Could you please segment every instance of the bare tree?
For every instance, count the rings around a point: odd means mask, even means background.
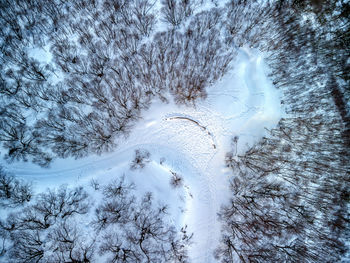
[[[42,262],[44,255],[45,250],[44,245],[43,239],[38,230],[32,231],[23,231],[15,232],[11,233],[11,241],[17,244],[9,250],[9,262]]]
[[[175,27],[177,27],[187,18],[191,15],[192,15],[195,8],[197,7],[198,3],[196,0],[163,0],[162,3],[163,6],[161,10],[164,17],[164,21]]]
[[[50,249],[54,252],[52,262],[78,262],[85,263],[92,262],[94,253],[95,240],[91,237],[87,237],[88,232],[78,227],[78,223],[73,221],[67,220],[62,220],[64,221],[57,225],[49,232],[48,237],[49,242],[50,246]]]
[[[30,201],[32,196],[32,188],[30,183],[26,183],[16,178],[12,175],[7,174],[0,166],[0,205],[7,207],[13,207],[22,205],[25,203]]]
[[[135,201],[135,197],[130,192],[135,189],[134,184],[127,184],[125,181],[125,177],[123,177],[118,181],[114,181],[110,183],[105,187],[103,191],[104,197],[104,202],[97,207],[95,211],[95,218],[93,222],[97,229],[102,229],[106,227],[111,224],[127,224],[131,220],[132,216],[132,212]]]

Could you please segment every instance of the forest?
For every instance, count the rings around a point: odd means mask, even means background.
[[[269,69],[268,76],[275,88],[283,93],[282,101],[286,114],[274,129],[266,129],[267,134],[244,153],[237,153],[236,146],[240,138],[232,134],[231,151],[226,154],[225,163],[232,173],[230,180],[230,200],[223,204],[217,216],[222,226],[221,237],[214,253],[217,262],[345,262],[349,261],[350,221],[349,207],[350,197],[350,75],[350,3],[345,0],[270,0],[264,1],[242,0],[75,0],[71,1],[57,0],[0,0],[0,154],[6,164],[29,161],[48,169],[55,160],[73,157],[77,159],[112,152],[127,138],[142,115],[156,99],[168,104],[171,100],[181,107],[195,107],[198,102],[207,98],[207,89],[215,84],[230,70],[241,46],[262,51]],[[166,205],[155,202],[152,193],[136,196],[137,187],[124,181],[122,177],[96,189],[72,188],[65,186],[35,194],[31,183],[0,167],[0,208],[8,212],[0,221],[0,262],[137,262],[190,262],[188,251],[192,236],[185,226],[179,228],[171,224]],[[131,164],[131,169],[143,169],[151,153],[139,150]],[[100,199],[92,205],[90,191],[97,191]],[[40,60],[33,50],[45,50],[47,57]],[[175,174],[173,185],[181,185],[182,177]],[[90,223],[83,225],[77,222],[88,215]]]

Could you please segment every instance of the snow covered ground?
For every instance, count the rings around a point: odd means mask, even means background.
[[[173,221],[180,225],[188,225],[188,230],[194,233],[193,244],[190,249],[191,262],[205,263],[214,262],[213,251],[217,244],[220,232],[220,226],[217,220],[217,213],[221,205],[229,197],[228,180],[230,176],[230,170],[225,168],[225,153],[231,149],[232,136],[238,136],[238,152],[244,152],[247,148],[247,144],[251,145],[265,134],[265,128],[273,128],[284,113],[280,103],[280,96],[266,76],[266,71],[262,56],[259,52],[242,47],[238,53],[237,58],[232,64],[232,70],[220,81],[208,89],[208,96],[206,100],[198,102],[196,107],[177,106],[173,103],[154,102],[149,110],[143,113],[143,118],[137,123],[129,137],[120,141],[117,149],[111,153],[76,160],[72,159],[56,160],[49,169],[40,168],[30,163],[3,164],[7,169],[20,177],[33,182],[36,191],[43,191],[48,187],[56,187],[62,184],[75,185],[90,185],[91,178],[104,185],[113,178],[125,175],[127,181],[134,182],[139,192],[152,191],[159,202],[168,204]],[[129,170],[136,149],[145,149],[151,153],[150,161],[143,170]],[[184,178],[184,187],[174,190],[170,185],[171,172],[176,172]],[[93,193],[92,187],[86,187],[89,192]]]

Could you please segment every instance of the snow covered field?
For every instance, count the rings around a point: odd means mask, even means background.
[[[110,153],[76,160],[72,159],[56,160],[49,169],[40,168],[30,163],[15,163],[10,166],[3,161],[3,166],[25,180],[32,181],[36,192],[43,191],[48,187],[57,187],[62,184],[74,185],[86,185],[85,189],[93,194],[94,190],[90,186],[92,178],[102,185],[108,183],[111,179],[125,175],[126,180],[135,184],[140,195],[147,191],[153,192],[157,202],[168,204],[172,219],[178,225],[187,225],[189,231],[194,233],[190,252],[191,262],[206,263],[213,262],[213,252],[219,239],[220,225],[216,217],[221,205],[228,197],[228,180],[231,171],[224,166],[225,155],[230,149],[233,136],[239,136],[237,151],[244,152],[247,148],[247,144],[251,145],[265,134],[265,128],[273,128],[284,113],[280,103],[280,95],[267,78],[262,53],[246,48],[241,48],[235,61],[231,65],[232,69],[218,82],[207,90],[208,96],[206,100],[198,102],[195,107],[178,106],[172,102],[166,104],[159,101],[152,104],[151,108],[144,112],[142,118],[133,129],[129,137],[120,141],[116,150]],[[136,149],[143,149],[151,152],[150,161],[143,170],[130,170],[130,164]],[[172,188],[169,182],[174,172],[185,178],[182,188]]]

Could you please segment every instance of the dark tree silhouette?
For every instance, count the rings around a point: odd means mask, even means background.
[[[32,196],[32,189],[31,184],[25,182],[16,178],[12,175],[7,173],[5,170],[0,167],[0,206],[9,207],[14,207],[22,205],[25,203],[30,201]]]

